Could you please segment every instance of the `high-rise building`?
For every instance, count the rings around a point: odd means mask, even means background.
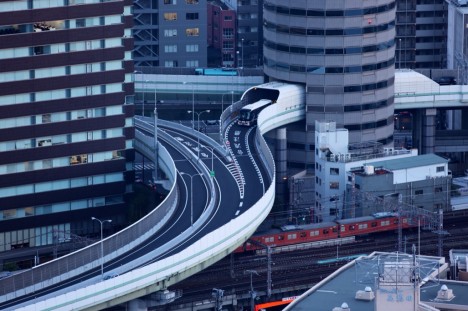
[[[0,1],[0,237],[0,252],[20,247],[41,246],[68,240],[72,233],[83,234],[100,227],[91,217],[119,220],[115,216],[124,211],[126,194],[132,192],[126,179],[131,179],[133,154],[133,107],[131,103],[133,91],[133,63],[131,56],[133,45],[131,30],[133,19],[131,12],[132,1],[72,0],[34,1],[30,0]]]
[[[134,31],[135,44],[134,57],[136,67],[137,66],[182,67],[207,67],[207,4],[206,0],[142,0],[134,2],[134,20],[135,24]]]
[[[314,139],[315,121],[335,121],[338,128],[346,128],[349,132],[349,143],[373,141],[389,147],[393,144],[394,76],[395,32],[395,16],[396,6],[394,0],[376,1],[343,1],[309,0],[296,3],[277,0],[267,0],[264,5],[264,72],[270,79],[304,84],[306,91],[306,116],[303,149],[306,153],[306,167],[313,167],[314,157]]]
[[[423,68],[446,68],[447,60],[447,4],[445,0],[396,0],[396,60],[395,67],[412,69]]]

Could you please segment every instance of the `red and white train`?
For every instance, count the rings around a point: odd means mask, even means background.
[[[349,219],[342,219],[331,222],[326,222],[297,226],[283,226],[282,229],[274,229],[267,233],[262,233],[251,237],[251,239],[274,248],[283,246],[313,242],[372,234],[373,233],[398,230],[399,217],[394,213],[381,212],[368,216]],[[234,251],[237,252],[259,250],[263,247],[250,242],[248,242]],[[411,227],[406,217],[402,217],[402,228],[405,229]]]

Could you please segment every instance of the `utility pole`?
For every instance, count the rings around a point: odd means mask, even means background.
[[[246,273],[250,273],[250,291],[249,291],[251,299],[251,311],[254,311],[254,303],[256,296],[257,298],[257,293],[254,291],[253,286],[253,274],[259,275],[256,270],[245,270]]]
[[[403,251],[402,244],[402,225],[403,227],[402,220],[402,196],[401,192],[398,196],[398,252],[402,252]]]
[[[222,302],[224,294],[224,290],[219,289],[217,288],[213,288],[212,293],[212,297],[215,298],[215,310],[217,311],[221,311],[222,309]]]

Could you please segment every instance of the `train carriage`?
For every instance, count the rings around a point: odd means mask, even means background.
[[[273,229],[270,231],[255,235],[250,239],[260,243],[248,242],[243,246],[238,248],[236,252],[248,251],[262,249],[261,245],[267,245],[271,247],[281,247],[290,245],[329,240],[333,239],[353,237],[363,235],[368,235],[373,233],[398,230],[399,216],[394,213],[376,213],[371,216],[366,216],[348,219],[338,219],[333,222],[318,223],[298,226],[294,225],[284,226],[280,229]],[[402,229],[410,228],[411,225],[406,217],[402,217]]]

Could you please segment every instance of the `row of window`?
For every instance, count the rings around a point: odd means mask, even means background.
[[[336,112],[350,112],[363,111],[379,109],[387,107],[393,105],[394,101],[393,96],[392,98],[385,100],[370,103],[360,104],[341,106],[341,111]],[[307,108],[307,112],[318,112],[325,113],[325,106],[321,105],[322,106],[318,106],[308,105]],[[308,93],[325,93],[325,87],[308,87]]]
[[[164,4],[167,5],[175,5],[177,4],[177,0],[164,0]],[[199,2],[199,0],[185,0],[185,3],[188,4],[198,4]]]
[[[273,32],[282,33],[293,35],[308,36],[351,36],[367,34],[372,34],[387,31],[395,28],[395,23],[394,21],[384,24],[383,24],[361,28],[330,29],[316,28],[291,27],[284,25],[275,24],[271,22],[265,21],[264,23],[265,29]]]
[[[41,205],[28,207],[23,207],[15,209],[0,210],[0,221],[41,215],[45,215],[54,213],[67,212],[75,210],[96,207],[115,204],[123,203],[123,195],[116,195],[114,196],[102,197],[98,197],[92,198],[73,201],[70,201],[45,205]]]
[[[295,65],[278,61],[265,57],[264,58],[264,62],[265,66],[279,70],[285,71],[305,73],[314,74],[336,74],[359,73],[373,71],[389,68],[393,66],[395,62],[394,58],[382,62],[371,64],[354,66],[336,67],[313,66]]]
[[[22,47],[6,49],[2,49],[0,55],[0,59],[6,59],[13,58],[26,57],[35,55],[50,54],[56,54],[68,52],[83,51],[119,47],[123,47],[122,38],[109,38],[107,39],[97,40],[81,41],[62,43],[32,47]]]
[[[103,107],[91,109],[62,112],[50,113],[38,115],[10,118],[2,119],[2,122],[0,122],[0,129],[10,128],[33,125],[68,121],[81,119],[88,118],[92,118],[116,115],[122,114],[122,106],[111,106],[107,107]]]
[[[54,243],[61,243],[70,241],[70,223],[60,224],[51,226],[47,226],[3,232],[0,232],[0,252],[7,251],[19,248],[40,246],[47,245],[51,245]]]
[[[123,128],[113,128],[115,129],[99,130],[86,132],[82,132],[50,136],[33,138],[12,141],[0,142],[0,152],[34,148],[62,144],[74,143],[79,142],[103,139],[109,138],[122,137],[123,133]]]
[[[94,95],[115,93],[122,92],[122,83],[117,83],[115,84],[100,85],[81,87],[67,89],[49,90],[40,92],[32,93],[23,93],[8,95],[0,96],[0,106],[3,106],[36,102],[44,101],[57,100],[69,98],[89,96]]]
[[[4,1],[0,2],[0,12],[5,12],[23,10],[33,9],[50,8],[56,7],[71,6],[85,4],[92,4],[105,2],[116,1],[114,0],[58,0],[38,1],[34,1],[30,0],[26,1],[20,1],[14,0],[16,1]],[[197,0],[190,0],[195,1]]]
[[[39,170],[56,168],[88,163],[94,163],[107,161],[115,159],[121,158],[120,152],[116,151],[105,151],[107,152],[102,152],[87,154],[74,155],[66,157],[52,158],[39,160],[8,164],[0,165],[0,175],[19,173]]]
[[[185,62],[185,67],[192,68],[199,67],[199,61],[197,60],[188,60],[186,61]],[[170,68],[174,67],[178,67],[178,61],[176,60],[169,60],[164,62],[164,66]]]
[[[174,12],[167,12],[169,13],[164,13],[163,16],[165,21],[176,21],[178,18],[178,14]],[[186,13],[185,19],[188,20],[199,20],[199,13],[193,12],[191,13]]]
[[[395,7],[395,2],[391,2],[387,4],[379,6],[359,9],[335,10],[327,10],[307,9],[291,7],[284,6],[272,4],[267,1],[264,4],[264,9],[267,11],[296,16],[305,16],[309,17],[313,16],[318,17],[329,17],[352,16],[360,16],[372,14],[377,14],[387,12],[393,10]]]
[[[185,45],[185,51],[189,53],[196,52],[200,51],[199,50],[199,45],[197,44],[188,44],[190,45]],[[178,46],[176,45],[165,45],[164,48],[164,52],[167,53],[177,53],[178,51]]]
[[[265,47],[278,51],[298,54],[315,55],[343,55],[358,54],[376,52],[380,51],[384,51],[394,47],[395,43],[393,39],[389,41],[380,43],[376,45],[360,46],[349,47],[341,48],[334,48],[312,47],[292,46],[284,44],[279,44],[265,39],[264,42]]]
[[[69,189],[109,183],[124,181],[123,172],[116,172],[118,173],[113,173],[83,177],[67,179],[56,180],[39,183],[0,188],[0,198],[24,195],[53,191]]]
[[[109,15],[107,16],[93,17],[65,20],[44,21],[39,23],[27,24],[10,25],[2,26],[0,31],[0,35],[6,35],[16,33],[23,33],[38,32],[60,30],[73,29],[86,27],[101,26],[116,24],[122,23],[122,19],[120,15]]]
[[[69,66],[60,66],[18,71],[2,73],[0,77],[0,83],[5,82],[19,81],[26,80],[46,78],[56,77],[70,75],[83,74],[97,72],[101,72],[113,70],[119,70],[123,68],[122,61],[114,61],[73,65]],[[44,53],[47,46],[41,46],[41,48]]]

